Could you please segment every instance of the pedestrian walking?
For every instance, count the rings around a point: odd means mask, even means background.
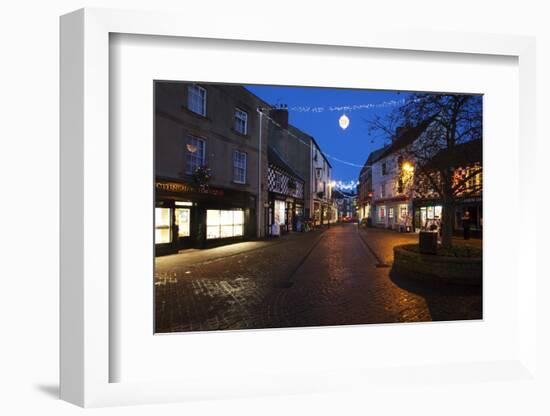
[[[463,231],[464,240],[469,240],[470,238],[470,226],[471,221],[470,214],[468,210],[466,210],[463,215],[462,217],[462,221]]]

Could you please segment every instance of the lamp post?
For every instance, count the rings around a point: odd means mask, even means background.
[[[259,138],[258,161],[258,187],[257,210],[257,238],[261,238],[261,217],[260,213],[262,212],[262,169],[262,145],[263,123],[263,107],[258,107],[257,111],[260,117],[259,124]]]
[[[412,188],[412,184],[408,187],[406,181],[412,180],[413,175],[414,171],[414,165],[410,162],[407,161],[403,162],[401,167],[403,172],[403,176],[406,182],[401,186],[405,186],[408,188],[406,194],[411,203],[410,205],[412,211],[414,208],[412,202],[412,192],[408,191]],[[405,231],[408,232],[407,218],[405,218]],[[412,218],[412,214],[407,211],[407,216]],[[412,220],[411,222],[411,232],[412,230]]]

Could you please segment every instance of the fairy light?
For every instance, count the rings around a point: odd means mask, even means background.
[[[333,186],[335,189],[344,190],[348,191],[356,189],[359,183],[359,182],[355,180],[351,180],[347,181],[337,180],[339,181],[333,181]]]
[[[404,105],[410,103],[418,102],[420,99],[412,99],[408,100],[404,98],[397,100],[391,100],[375,103],[351,104],[347,105],[317,106],[309,106],[305,105],[288,107],[289,112],[290,111],[306,113],[341,112],[348,112],[362,110],[367,110],[381,108],[387,108]]]

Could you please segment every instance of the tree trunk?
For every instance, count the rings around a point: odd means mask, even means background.
[[[442,215],[442,245],[444,248],[448,248],[452,247],[452,242],[454,215],[454,206],[453,201],[448,198],[443,200]]]

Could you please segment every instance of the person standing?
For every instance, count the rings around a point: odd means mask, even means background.
[[[465,210],[464,215],[463,213],[462,220],[463,232],[464,240],[469,240],[470,238],[470,229],[471,221],[470,214],[468,210]]]

